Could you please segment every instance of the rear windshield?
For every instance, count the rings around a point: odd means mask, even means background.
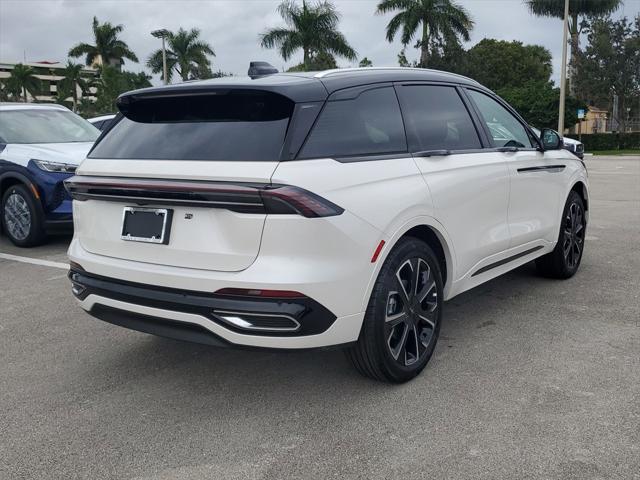
[[[228,91],[212,94],[141,99],[123,107],[125,116],[116,124],[96,146],[89,156],[93,158],[114,159],[208,160],[239,161],[278,161],[294,105],[292,101],[280,95],[267,92],[241,91]]]

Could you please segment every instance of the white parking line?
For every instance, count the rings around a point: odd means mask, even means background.
[[[13,255],[0,252],[0,259],[4,259],[9,260],[37,265],[63,269],[67,270],[69,267],[69,265],[65,263],[51,261],[33,258]]]

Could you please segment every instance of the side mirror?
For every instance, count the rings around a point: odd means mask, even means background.
[[[541,129],[540,137],[544,150],[560,150],[563,146],[563,141],[559,134],[555,131],[549,128]]]

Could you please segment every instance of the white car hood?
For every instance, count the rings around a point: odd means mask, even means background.
[[[8,144],[0,156],[3,159],[26,166],[31,159],[59,162],[75,165],[79,165],[86,157],[94,142],[74,142],[72,143],[32,144]]]

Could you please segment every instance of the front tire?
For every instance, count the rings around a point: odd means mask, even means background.
[[[2,198],[1,209],[1,218],[3,229],[9,240],[17,246],[22,247],[32,247],[40,244],[45,240],[46,236],[44,230],[43,213],[37,201],[25,185],[19,184],[8,188]]]
[[[425,243],[415,238],[407,237],[399,241],[386,259],[377,279],[368,305],[359,339],[356,344],[347,350],[347,356],[362,375],[378,380],[395,383],[406,382],[419,374],[427,364],[434,350],[438,338],[442,314],[443,286],[439,263],[431,248]]]
[[[536,266],[539,273],[550,278],[566,279],[573,276],[579,268],[584,249],[586,234],[586,216],[583,200],[577,192],[571,191],[567,199],[563,212],[562,221],[558,240],[553,251],[537,259]]]

